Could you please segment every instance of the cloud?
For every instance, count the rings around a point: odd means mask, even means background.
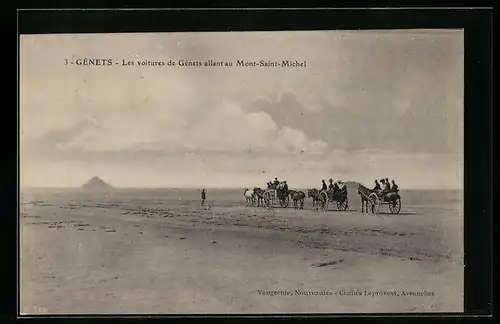
[[[444,36],[407,32],[321,32],[243,33],[189,33],[97,35],[42,35],[22,37],[20,55],[21,163],[29,181],[42,183],[81,181],[96,174],[110,179],[113,184],[157,185],[188,182],[199,177],[214,185],[255,181],[276,176],[285,177],[298,185],[314,185],[322,178],[360,179],[370,183],[374,177],[389,176],[402,181],[406,186],[447,184],[460,178],[461,161],[438,153],[461,153],[463,133],[463,34]],[[100,68],[63,65],[64,59],[78,56],[139,60],[235,60],[280,60],[285,58],[308,61],[306,69],[222,69],[110,67]],[[50,177],[59,171],[66,176],[58,175],[57,181]]]
[[[159,156],[166,154],[192,152],[243,153],[247,152],[260,153],[268,153],[323,154],[327,147],[327,143],[319,140],[309,140],[301,131],[287,126],[279,127],[266,112],[245,112],[237,103],[227,100],[219,103],[213,108],[209,106],[201,119],[198,115],[198,110],[167,110],[151,109],[141,111],[127,110],[104,116],[96,120],[85,119],[73,126],[65,129],[49,131],[38,139],[37,144],[43,143],[44,149],[50,149],[51,144],[54,150],[85,154],[92,153],[116,152],[123,155],[127,151],[157,151]],[[145,155],[145,160],[151,157]]]

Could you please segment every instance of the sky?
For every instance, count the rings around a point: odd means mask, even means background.
[[[400,188],[463,189],[463,75],[464,43],[462,30],[365,30],[361,31],[311,31],[168,33],[43,35],[22,35],[20,39],[20,177],[22,186],[80,186],[94,175],[117,187],[229,187],[242,188],[260,186],[277,177],[288,182],[291,187],[319,187],[322,179],[349,180],[372,185],[374,180],[382,177],[396,180]],[[122,66],[121,61],[231,61],[307,61],[306,67],[194,67]],[[84,66],[64,63],[84,58],[108,58],[118,63],[111,66]]]

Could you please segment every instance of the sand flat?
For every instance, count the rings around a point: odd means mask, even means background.
[[[357,211],[320,213],[306,205],[306,210],[283,209],[267,210],[255,207],[245,207],[243,202],[235,201],[229,205],[212,203],[210,209],[202,208],[194,201],[168,201],[143,204],[82,199],[69,201],[52,197],[43,203],[25,203],[22,209],[21,228],[21,313],[26,314],[146,313],[155,314],[203,313],[276,313],[443,312],[463,311],[462,219],[454,214],[455,205],[440,205],[441,209],[409,207],[400,215],[364,215]]]

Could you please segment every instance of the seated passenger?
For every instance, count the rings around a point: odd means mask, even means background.
[[[385,179],[380,179],[380,181],[381,187],[377,193],[380,194],[383,192],[386,187],[385,183]]]
[[[381,195],[385,196],[386,194],[390,192],[390,185],[388,181],[382,180],[383,181],[382,183],[384,187],[382,191],[381,190]]]
[[[398,185],[396,184],[394,180],[392,180],[392,192],[398,193],[399,191]]]

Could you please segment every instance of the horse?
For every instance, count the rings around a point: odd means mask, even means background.
[[[372,189],[370,189],[359,183],[357,193],[360,195],[362,204],[362,213],[364,213],[364,208],[366,204],[366,210],[368,213],[368,202],[370,201],[369,198],[368,198],[371,193],[376,192]],[[372,214],[373,212],[373,204],[372,206]]]
[[[289,190],[290,197],[291,197],[294,203],[294,208],[297,209],[303,209],[304,201],[306,196],[304,192],[303,191]],[[299,208],[298,202],[300,202],[300,206]]]
[[[254,195],[254,191],[253,190],[245,189],[244,194],[244,196],[246,200],[246,205],[249,206],[253,206],[255,201]]]
[[[317,189],[307,189],[307,196],[308,198],[311,197],[313,198],[313,208],[319,209],[318,208],[319,196],[319,192],[321,192]]]
[[[258,200],[257,201],[257,206],[260,207],[261,205],[261,201],[262,203],[264,198],[264,192],[266,191],[258,187],[255,187],[253,191],[254,195],[254,199]],[[262,204],[263,207],[265,205],[263,204]]]

